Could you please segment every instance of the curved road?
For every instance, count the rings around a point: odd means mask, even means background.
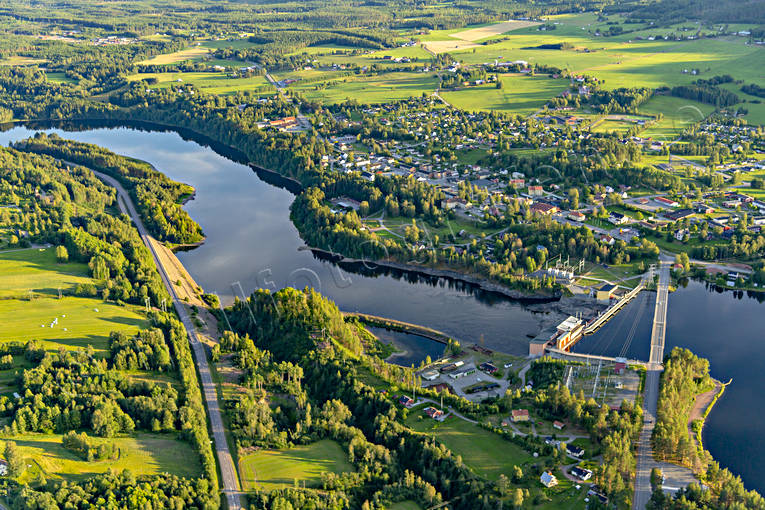
[[[187,331],[201,379],[203,396],[205,400],[214,439],[215,451],[220,469],[223,488],[229,510],[240,510],[244,508],[241,501],[237,474],[224,432],[224,428],[215,385],[212,379],[204,348],[189,317],[183,304],[179,299],[163,265],[149,240],[149,235],[128,193],[117,180],[105,174],[91,169],[95,175],[117,190],[119,197],[123,200],[120,204],[120,209],[127,212],[136,226],[142,239],[152,255],[164,284],[172,297],[174,306]]]

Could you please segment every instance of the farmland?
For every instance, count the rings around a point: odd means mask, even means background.
[[[170,435],[138,433],[131,437],[122,437],[107,439],[94,439],[97,443],[112,442],[119,451],[118,458],[99,461],[85,461],[61,445],[62,434],[29,434],[0,437],[0,448],[4,447],[6,441],[12,440],[16,443],[29,466],[23,476],[23,480],[30,482],[37,480],[42,473],[47,479],[63,479],[71,481],[86,480],[97,474],[112,471],[119,472],[127,468],[137,475],[167,472],[186,477],[198,477],[201,473],[201,467],[196,454],[190,449],[188,444],[175,439]]]
[[[337,84],[326,88],[316,84],[304,85],[297,84],[291,88],[300,91],[306,98],[331,103],[343,102],[347,99],[354,99],[362,103],[377,103],[420,96],[424,93],[429,94],[436,89],[438,82],[431,74],[398,72],[375,76],[358,78],[352,77],[340,79]]]
[[[323,472],[340,473],[353,471],[353,467],[346,459],[347,454],[343,450],[336,442],[329,440],[323,440],[304,446],[299,446],[285,450],[265,450],[245,455],[240,458],[240,475],[244,489],[253,489],[257,488],[269,490],[293,486],[295,480],[310,486],[317,485]]]
[[[146,325],[146,321],[134,307],[119,305],[92,298],[69,296],[75,285],[90,282],[86,265],[74,263],[56,264],[54,249],[33,249],[0,252],[0,296],[5,297],[0,302],[0,313],[4,318],[4,327],[0,333],[0,343],[12,341],[24,343],[30,340],[39,340],[45,348],[54,350],[61,346],[71,349],[84,348],[91,345],[96,351],[103,352],[107,347],[107,339],[110,332],[114,330],[133,332]],[[58,289],[62,290],[62,298],[58,297]],[[57,324],[52,325],[54,318],[58,318]]]
[[[553,80],[546,76],[503,75],[499,78],[503,84],[502,88],[498,88],[493,84],[488,84],[465,88],[461,90],[440,92],[441,96],[455,107],[471,111],[498,111],[528,115],[541,108],[550,99],[558,95],[568,87],[568,80]]]
[[[248,91],[258,93],[274,92],[274,87],[262,76],[232,78],[220,71],[208,72],[178,72],[156,73],[137,73],[128,77],[129,81],[136,81],[146,79],[156,79],[156,84],[151,86],[162,88],[181,83],[190,83],[211,94],[228,94],[240,91]]]

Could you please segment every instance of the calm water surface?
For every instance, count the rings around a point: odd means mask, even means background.
[[[288,191],[264,182],[249,167],[232,161],[199,144],[174,133],[153,132],[124,128],[111,128],[74,132],[46,130],[70,138],[103,146],[115,152],[148,161],[172,178],[193,185],[198,193],[185,207],[204,230],[208,240],[199,248],[177,254],[197,282],[209,292],[217,292],[226,302],[260,287],[273,288],[311,285],[336,302],[342,310],[364,312],[429,326],[467,342],[477,341],[484,334],[486,346],[517,354],[527,353],[528,336],[539,332],[539,314],[532,313],[521,304],[448,281],[397,273],[377,274],[367,271],[362,274],[313,257],[312,252],[299,250],[303,244],[289,218],[289,206],[294,198]],[[741,475],[747,486],[765,493],[765,438],[759,425],[765,414],[765,398],[761,390],[765,385],[765,306],[756,300],[729,292],[710,291],[703,283],[693,282],[669,296],[667,349],[681,345],[710,360],[713,377],[726,381],[732,377],[734,381],[709,417],[704,433],[705,445],[722,465]],[[580,351],[647,359],[655,294],[643,293],[612,321],[577,347]],[[408,365],[441,352],[444,346],[421,338],[384,331],[380,332],[404,351],[396,362]],[[0,134],[1,144],[31,136],[35,131],[17,127]],[[623,350],[625,339],[631,336],[633,341]]]
[[[703,434],[704,445],[719,463],[741,476],[747,488],[765,492],[765,436],[762,432],[761,420],[765,417],[765,396],[762,391],[765,384],[765,304],[744,293],[715,289],[702,282],[691,281],[669,296],[665,353],[677,346],[691,349],[698,356],[709,359],[712,377],[725,382],[732,378],[732,382],[707,419]],[[622,313],[591,337],[586,337],[577,347],[578,351],[618,356],[637,316],[637,325],[627,357],[647,360],[656,293],[641,293]]]

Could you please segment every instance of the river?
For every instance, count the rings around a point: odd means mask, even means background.
[[[197,195],[185,207],[203,229],[207,238],[204,245],[177,255],[197,282],[209,292],[217,292],[225,302],[261,287],[275,289],[287,286],[312,286],[336,302],[342,310],[367,313],[431,327],[469,343],[482,340],[485,346],[514,354],[527,354],[528,338],[537,334],[545,314],[532,311],[524,304],[456,282],[395,271],[350,272],[307,251],[289,217],[289,208],[294,196],[285,189],[267,183],[250,168],[219,155],[210,148],[173,133],[124,128],[102,128],[83,131],[44,130],[77,140],[101,145],[117,153],[148,161],[171,178],[194,186]],[[730,292],[709,291],[703,283],[692,282],[670,295],[668,312],[667,349],[681,345],[710,360],[712,375],[721,380],[735,379],[708,419],[704,432],[705,445],[719,462],[741,476],[747,486],[765,493],[765,437],[760,433],[759,418],[765,416],[765,400],[758,388],[765,387],[765,351],[759,348],[765,329],[765,309],[759,301]],[[576,346],[581,351],[646,359],[653,314],[654,293],[642,293],[615,319]],[[411,335],[378,332],[402,351],[395,362],[408,365],[438,352],[439,346]],[[19,126],[0,133],[0,145],[33,135],[35,131]],[[624,338],[633,337],[628,349],[623,350]]]
[[[677,346],[691,349],[698,356],[709,359],[711,375],[722,382],[734,379],[708,417],[703,432],[704,445],[721,465],[740,475],[746,487],[765,494],[765,439],[759,421],[765,414],[765,397],[760,389],[765,387],[765,306],[762,302],[764,296],[720,289],[702,282],[690,280],[670,295],[668,302],[665,354]],[[656,294],[643,292],[614,319],[590,337],[586,337],[576,347],[576,351],[614,356],[624,354],[622,347],[634,325],[635,332],[626,356],[635,359],[647,359],[648,355]]]

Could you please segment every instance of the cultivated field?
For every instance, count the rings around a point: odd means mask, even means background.
[[[13,436],[4,436],[0,441],[0,448],[4,448],[6,441],[11,440],[16,443],[26,460],[29,467],[22,476],[23,480],[29,481],[37,479],[42,472],[47,479],[58,478],[74,481],[88,479],[97,474],[112,471],[120,472],[125,469],[129,469],[136,475],[168,472],[179,476],[190,477],[197,477],[201,475],[201,468],[198,457],[189,444],[175,439],[171,435],[163,434],[138,433],[130,437],[106,438],[90,437],[94,443],[111,442],[120,450],[118,459],[87,462],[62,446],[60,434],[29,434]]]
[[[348,462],[346,454],[339,444],[331,440],[323,440],[304,446],[300,446],[285,450],[263,450],[240,457],[239,468],[241,481],[244,489],[249,491],[256,488],[269,491],[293,486],[295,480],[305,482],[306,486],[313,486],[319,482],[322,473],[326,472],[339,473],[353,471],[353,466]]]
[[[455,91],[449,91],[445,90],[439,93],[444,99],[457,108],[473,111],[501,111],[510,113],[529,114],[541,108],[550,99],[561,94],[569,85],[568,80],[555,80],[545,76],[507,75],[500,75],[503,87],[499,89],[493,84],[470,87]]]
[[[275,88],[262,76],[255,76],[248,78],[231,78],[224,72],[170,72],[166,73],[139,73],[128,76],[128,81],[136,81],[149,78],[155,78],[158,83],[150,86],[159,88],[168,87],[174,84],[188,83],[196,86],[208,93],[215,94],[230,94],[240,91],[249,91],[259,93],[267,93],[274,92]]]
[[[533,26],[539,25],[539,22],[515,20],[508,21],[486,26],[466,30],[451,34],[450,37],[472,42],[503,34],[512,31]]]
[[[206,47],[200,45],[171,53],[158,55],[143,61],[137,63],[140,65],[162,65],[173,64],[186,61],[191,61],[200,60],[208,54],[210,50]]]
[[[423,47],[427,50],[435,54],[450,52],[460,51],[479,47],[479,45],[466,41],[460,40],[428,41],[423,43]]]
[[[299,82],[289,87],[300,91],[306,98],[313,100],[320,100],[326,103],[335,103],[342,102],[349,98],[357,100],[362,103],[377,103],[420,96],[423,92],[429,94],[435,90],[438,84],[437,80],[431,73],[417,73],[397,72],[361,78],[350,77],[341,79],[341,81],[332,87],[324,88],[315,84],[309,84],[301,85]]]

